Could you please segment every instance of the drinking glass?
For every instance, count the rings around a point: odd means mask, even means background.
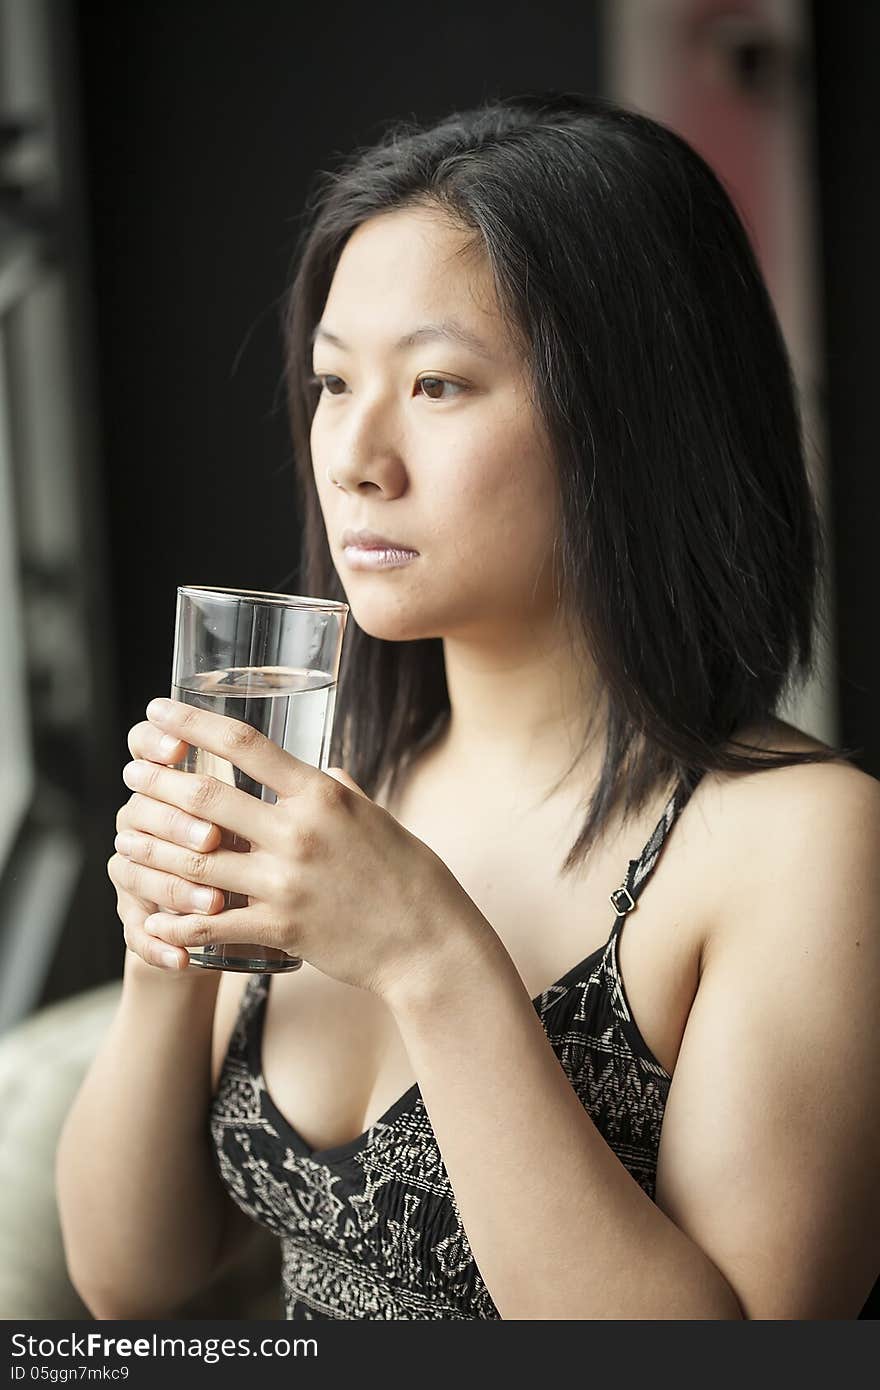
[[[328,766],[340,659],[348,605],[335,601],[238,589],[178,586],[171,691],[172,699],[248,723],[297,758],[323,770]],[[188,948],[191,964],[204,968],[249,972],[284,972],[301,968],[302,960],[276,948],[239,941]],[[274,805],[276,794],[219,755],[192,746],[179,765],[180,769],[210,776]],[[238,852],[249,852],[248,840],[221,826],[222,847]],[[224,910],[249,906],[249,897],[240,893],[224,892]]]

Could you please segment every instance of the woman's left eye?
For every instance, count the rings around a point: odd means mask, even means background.
[[[441,378],[426,376],[418,379],[416,384],[424,388],[431,388],[426,393],[428,399],[433,400],[441,400],[445,397],[441,394],[433,394],[433,389],[437,387],[442,388],[446,387],[451,388],[453,392],[465,392],[467,389],[464,385]]]

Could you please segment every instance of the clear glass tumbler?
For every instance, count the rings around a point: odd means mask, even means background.
[[[245,590],[186,586],[178,588],[171,693],[173,699],[248,723],[299,759],[323,770],[328,766],[343,636],[349,608],[342,602]],[[204,968],[251,972],[283,972],[300,968],[302,960],[273,947],[233,942],[188,949],[192,964]],[[229,761],[210,752],[190,746],[180,769],[206,774],[274,805],[276,792],[253,780]],[[244,838],[221,826],[223,848],[246,853],[251,847]],[[247,907],[250,900],[243,894],[225,892],[224,909]]]

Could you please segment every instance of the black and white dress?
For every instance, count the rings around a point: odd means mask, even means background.
[[[334,1149],[312,1150],[276,1108],[262,1076],[262,1033],[271,974],[249,978],[210,1112],[211,1137],[221,1179],[238,1206],[281,1239],[284,1316],[289,1319],[496,1319],[500,1317],[475,1263],[418,1083],[405,1093],[364,1134]],[[630,861],[624,883],[612,897],[616,914],[609,939],[532,1002],[571,1084],[601,1135],[653,1201],[660,1132],[671,1078],[647,1047],[630,1010],[618,965],[618,943],[622,927],[656,865],[664,842],[693,790],[679,783],[639,859]],[[521,1200],[529,1201],[526,1180]]]

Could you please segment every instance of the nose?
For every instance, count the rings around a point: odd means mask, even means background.
[[[328,478],[342,490],[354,493],[377,491],[390,498],[399,496],[407,487],[407,472],[390,412],[382,408],[381,402],[375,400],[372,405],[364,401],[359,407],[351,403],[344,428],[321,440],[313,438],[313,448],[322,444],[321,454],[327,459],[326,470]]]

